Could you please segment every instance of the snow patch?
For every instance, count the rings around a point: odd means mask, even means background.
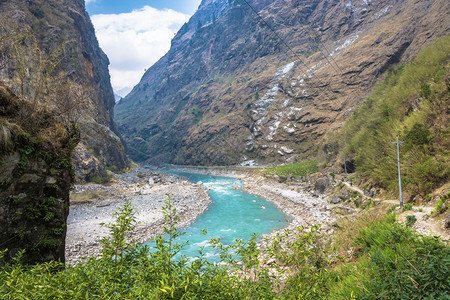
[[[270,141],[273,140],[273,137],[276,133],[279,126],[281,122],[279,121],[275,121],[272,126],[269,126],[269,133],[267,137],[265,138]]]
[[[394,6],[390,5],[377,12],[371,19],[371,21],[373,21],[378,19],[389,12],[390,12],[391,8]]]
[[[287,76],[285,75],[292,70],[295,65],[296,62],[295,61],[286,65],[276,73],[275,77],[279,78],[283,78]]]
[[[287,154],[291,154],[295,151],[294,150],[286,147],[287,146],[282,146],[281,149],[283,151]]]
[[[239,165],[244,166],[255,166],[257,165],[255,161],[256,160],[246,160],[244,161]]]
[[[283,127],[286,132],[290,134],[294,133],[295,132],[295,128],[291,128],[291,127],[285,125],[284,127]]]
[[[333,51],[329,54],[329,56],[333,56],[334,54],[343,50],[351,45],[356,41],[360,34],[356,33],[352,35],[347,39],[345,40],[343,44],[339,46]]]

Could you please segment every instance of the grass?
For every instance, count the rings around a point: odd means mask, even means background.
[[[104,199],[110,195],[107,191],[91,191],[89,192],[71,193],[70,196],[70,203],[82,203],[100,201],[98,200]]]
[[[289,165],[277,166],[264,168],[260,171],[264,174],[267,175],[289,176],[293,176],[297,177],[299,176],[304,177],[310,174],[314,173],[318,171],[318,165],[316,160],[310,160],[308,161],[302,162],[295,164]]]
[[[403,143],[400,147],[400,153],[402,165],[402,177],[406,196],[421,194],[426,195],[436,188],[445,183],[450,173],[450,151],[449,142],[450,128],[444,124],[448,123],[448,114],[446,109],[450,97],[445,79],[450,70],[450,37],[446,37],[439,40],[432,46],[422,50],[413,61],[399,67],[387,75],[384,81],[380,82],[361,106],[345,124],[341,133],[340,139],[348,141],[342,147],[346,157],[355,157],[355,164],[358,174],[365,180],[370,180],[383,189],[393,192],[397,186],[397,155],[394,143],[397,135]]]

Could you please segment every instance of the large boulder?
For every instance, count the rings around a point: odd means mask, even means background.
[[[314,186],[315,190],[320,193],[324,193],[326,191],[330,184],[330,179],[327,177],[324,177],[317,179]]]

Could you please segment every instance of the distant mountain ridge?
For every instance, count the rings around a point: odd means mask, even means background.
[[[326,149],[325,135],[342,125],[386,71],[397,64],[413,58],[420,49],[449,32],[448,14],[450,10],[448,1],[436,0],[419,1],[411,0],[306,1],[224,0],[209,0],[202,2],[197,12],[180,30],[174,38],[170,51],[146,72],[137,86],[117,104],[115,117],[119,130],[127,142],[130,156],[134,159],[151,163],[165,163],[210,165],[268,163],[272,162],[285,163],[317,155],[319,147]]]

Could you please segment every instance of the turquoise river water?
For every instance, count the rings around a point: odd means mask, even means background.
[[[180,242],[190,242],[181,253],[189,257],[196,257],[201,246],[205,246],[206,257],[213,261],[217,260],[217,253],[212,249],[207,247],[211,238],[220,238],[223,245],[229,245],[236,239],[248,240],[254,232],[260,235],[288,226],[289,217],[285,215],[270,202],[258,196],[246,192],[242,190],[243,184],[240,180],[233,178],[178,172],[169,172],[186,177],[190,182],[198,183],[200,180],[207,189],[212,202],[206,212],[200,216],[188,227],[183,230],[187,233],[182,237]],[[201,233],[202,228],[207,230],[206,236]]]

